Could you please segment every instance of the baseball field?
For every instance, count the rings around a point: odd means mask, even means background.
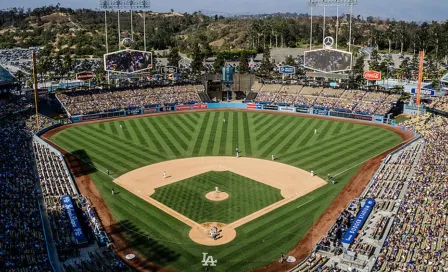
[[[365,161],[401,143],[403,139],[394,132],[380,127],[342,121],[255,112],[223,111],[211,111],[162,115],[91,123],[70,127],[50,136],[49,140],[82,162],[82,173],[74,173],[75,177],[88,175],[96,187],[87,191],[86,195],[99,193],[112,217],[102,218],[104,224],[114,225],[112,229],[126,239],[126,252],[137,253],[139,260],[144,259],[158,266],[180,271],[246,271],[262,267],[279,259],[281,253],[289,253],[341,191]],[[221,243],[206,245],[192,239],[192,228],[210,228],[210,221],[224,230],[232,226],[237,235],[228,240],[224,231]],[[215,186],[228,196],[224,199],[211,199],[204,196],[215,191]],[[203,266],[203,252],[217,261],[215,266]],[[336,179],[335,185],[327,178],[328,173]],[[197,159],[188,164],[186,158]],[[242,160],[236,157],[236,147]],[[204,239],[211,239],[203,231]],[[311,171],[317,175],[312,178]]]

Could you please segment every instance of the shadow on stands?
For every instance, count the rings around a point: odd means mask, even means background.
[[[88,155],[85,151],[86,150],[77,150],[71,153],[68,153],[65,155],[66,161],[70,168],[71,172],[74,177],[78,177],[91,174],[92,173],[96,173],[94,172],[98,171],[95,167],[92,161]]]
[[[115,247],[117,242],[114,238],[116,235],[125,237],[127,243],[121,245],[117,249],[121,252],[128,254],[128,249],[133,249],[140,252],[146,259],[136,258],[132,261],[139,269],[140,271],[143,267],[145,270],[156,271],[160,268],[150,263],[156,261],[158,265],[165,266],[172,262],[177,260],[180,256],[180,254],[161,244],[156,240],[152,238],[150,234],[143,232],[134,224],[128,220],[123,220],[110,226],[110,234],[114,240]],[[176,246],[180,245],[174,244]]]

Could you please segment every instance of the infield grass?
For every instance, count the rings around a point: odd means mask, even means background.
[[[203,252],[212,255],[218,262],[216,267],[208,267],[208,271],[243,271],[260,267],[278,259],[281,252],[286,253],[295,245],[324,211],[358,169],[362,162],[400,143],[401,139],[397,134],[382,128],[365,125],[301,117],[252,112],[218,111],[165,115],[87,125],[69,128],[53,136],[51,140],[61,147],[77,156],[88,164],[93,164],[96,168],[92,169],[91,176],[131,246],[153,262],[166,267],[182,271],[204,271],[201,261]],[[150,164],[171,159],[200,156],[234,156],[236,146],[240,149],[242,156],[269,159],[274,153],[276,160],[308,171],[312,170],[325,180],[328,173],[337,176],[338,183],[324,186],[236,229],[237,237],[231,242],[225,245],[214,247],[201,246],[191,241],[188,236],[190,227],[123,189],[113,197],[110,192],[112,187],[116,187],[112,179],[132,170]],[[106,169],[110,169],[111,177],[105,174]],[[314,135],[314,129],[318,129],[318,134]]]
[[[155,193],[151,197],[193,220],[198,223],[213,222],[218,222],[228,224],[283,199],[279,189],[264,184],[228,171],[219,172],[215,171],[210,171],[205,173],[155,189]],[[215,186],[218,186],[219,190],[230,194],[227,199],[220,201],[213,201],[209,200],[204,196],[209,192],[215,190]]]

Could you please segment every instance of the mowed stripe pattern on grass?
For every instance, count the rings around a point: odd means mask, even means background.
[[[109,169],[112,176],[116,177],[137,168],[165,160],[196,156],[235,156],[235,148],[240,148],[240,155],[269,159],[273,153],[278,161],[307,170],[312,170],[325,179],[328,173],[334,174],[350,169],[338,177],[338,184],[325,186],[278,209],[242,226],[237,229],[237,238],[229,244],[217,247],[207,248],[208,252],[220,261],[216,271],[241,271],[258,267],[277,259],[280,251],[286,252],[291,249],[326,208],[359,167],[352,167],[400,143],[402,138],[390,131],[371,126],[300,117],[251,112],[218,111],[214,112],[200,112],[147,117],[130,120],[111,121],[103,123],[70,128],[55,135],[51,140],[66,150],[76,154],[82,159],[95,165],[99,171],[91,174],[115,218],[127,229],[124,233],[134,247],[154,262],[167,267],[184,271],[197,271],[202,269],[200,261],[204,247],[193,243],[188,237],[189,227],[124,190],[111,198],[112,178],[101,172]],[[314,129],[319,129],[315,136]]]
[[[267,185],[228,171],[219,172],[215,171],[210,171],[194,177],[188,178],[184,180],[155,189],[155,193],[151,195],[152,198],[182,214],[198,223],[213,222],[219,222],[228,224],[255,212],[274,203],[283,199],[279,189]],[[229,198],[222,201],[212,201],[205,198],[206,194],[215,190],[216,185],[220,191],[229,193]]]

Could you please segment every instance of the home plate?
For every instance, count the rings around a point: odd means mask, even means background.
[[[133,254],[128,254],[124,257],[129,260],[136,258],[135,257],[135,255]]]

